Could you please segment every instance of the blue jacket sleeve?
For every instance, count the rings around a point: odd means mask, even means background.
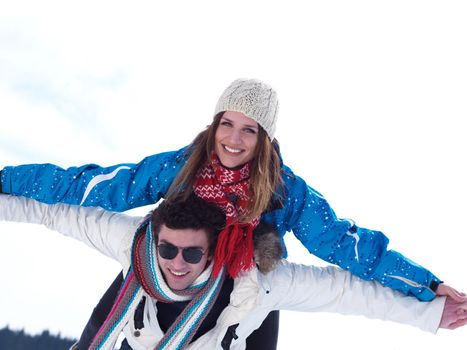
[[[184,148],[177,151],[158,154],[147,157],[137,164],[128,163],[105,167],[91,164],[63,169],[53,164],[36,164],[5,167],[1,173],[2,192],[10,194],[25,196],[42,202],[51,204],[59,202],[87,206],[99,206],[105,209],[115,211],[122,211],[154,203],[164,196],[176,175],[185,162]]]
[[[431,272],[411,261],[396,251],[387,249],[389,240],[382,232],[359,227],[350,220],[337,218],[334,212],[323,196],[306,184],[304,180],[292,173],[289,168],[285,168],[287,173],[284,177],[286,198],[284,199],[282,208],[265,215],[265,219],[275,223],[281,233],[292,231],[307,249],[311,253],[328,262],[335,264],[365,280],[376,280],[386,286],[399,291],[407,295],[412,295],[423,301],[430,301],[436,296],[430,286],[441,282]]]

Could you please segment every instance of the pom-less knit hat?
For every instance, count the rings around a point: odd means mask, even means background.
[[[273,140],[276,126],[278,107],[278,102],[277,93],[268,85],[256,79],[237,79],[227,87],[219,99],[215,111],[215,115],[221,112],[228,111],[233,111],[242,113],[246,116],[256,121],[267,133],[270,139]]]

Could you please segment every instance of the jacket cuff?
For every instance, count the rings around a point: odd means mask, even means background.
[[[430,284],[429,288],[434,292],[436,293],[438,288],[441,283],[445,283],[443,281],[439,281],[433,280]]]

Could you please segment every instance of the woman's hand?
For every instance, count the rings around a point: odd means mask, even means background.
[[[443,283],[440,283],[438,287],[436,293],[437,296],[446,296],[451,298],[460,303],[467,302],[467,295],[464,293],[458,291],[452,287],[449,286]]]
[[[451,329],[452,330],[467,324],[467,301],[459,302],[452,298],[448,296],[446,300],[443,312],[440,323],[439,328]]]

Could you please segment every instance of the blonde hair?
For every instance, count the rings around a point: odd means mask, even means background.
[[[250,188],[251,194],[250,203],[247,214],[238,218],[238,222],[249,222],[260,215],[267,210],[274,196],[281,200],[281,191],[283,186],[283,182],[281,174],[281,167],[278,144],[276,140],[271,141],[266,132],[259,124],[258,140],[250,171]],[[203,131],[197,135],[197,136],[187,149],[188,159],[186,163],[178,174],[168,191],[167,198],[168,201],[173,201],[177,199],[187,199],[192,192],[198,170],[205,164],[214,150],[215,142],[215,134],[219,125],[223,112],[215,116],[213,122]]]

